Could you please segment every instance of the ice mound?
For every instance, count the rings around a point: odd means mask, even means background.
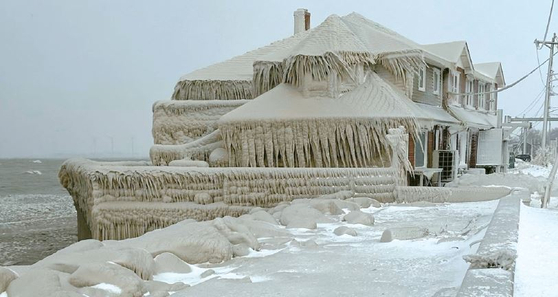
[[[316,229],[316,223],[341,223],[342,209],[360,209],[356,203],[334,199],[308,199],[302,199],[270,209],[255,207],[252,211],[237,218],[228,216],[208,221],[197,222],[193,220],[186,220],[165,228],[149,232],[139,237],[130,239],[98,241],[93,239],[80,241],[30,266],[22,266],[13,272],[7,268],[0,269],[1,289],[15,296],[22,292],[26,296],[36,295],[38,289],[26,288],[26,284],[32,279],[40,284],[44,284],[46,292],[62,296],[78,296],[82,294],[97,296],[113,295],[140,296],[147,294],[161,296],[213,278],[228,279],[233,274],[217,267],[202,268],[207,265],[216,265],[230,260],[236,257],[266,257],[281,251],[293,240],[294,236],[287,227]],[[345,227],[335,231],[340,235],[347,234],[355,237],[357,231]],[[246,276],[233,276],[244,280]],[[372,218],[372,214],[364,214],[368,217]]]

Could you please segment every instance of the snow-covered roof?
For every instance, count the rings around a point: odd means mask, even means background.
[[[422,47],[426,50],[448,61],[455,63],[458,61],[463,52],[466,42],[464,41],[452,41],[454,42],[439,43],[423,45]]]
[[[385,27],[357,13],[354,12],[341,18],[345,23],[360,39],[366,46],[369,52],[378,55],[390,53],[421,53],[422,51],[420,45],[396,32]]]
[[[374,63],[376,59],[398,77],[403,77],[403,70],[412,71],[423,62],[423,51],[417,44],[386,28],[355,13],[342,17],[333,14],[315,28],[295,35],[267,46],[193,72],[183,76],[177,84],[173,98],[177,100],[196,99],[210,100],[215,99],[250,99],[270,89],[282,81],[297,85],[302,72],[311,71],[314,78],[322,80],[334,69],[342,77],[348,70],[348,66],[360,63]],[[216,90],[224,87],[227,90]]]
[[[505,85],[505,81],[501,64],[500,62],[491,62],[487,63],[480,63],[474,64],[474,67],[476,71],[488,77],[492,80],[498,83],[499,86],[501,87]]]
[[[466,72],[471,73],[474,69],[469,50],[466,41],[452,41],[454,42],[438,43],[434,44],[422,45],[422,48],[427,52],[432,54],[466,70]]]
[[[401,92],[395,90],[376,74],[372,72],[368,74],[366,82],[350,92],[338,98],[322,97],[306,97],[292,85],[282,84],[221,117],[220,123],[229,123],[237,121],[279,121],[303,119],[333,119],[346,118],[359,119],[374,118],[378,119],[397,118],[428,118],[427,114]]]
[[[481,129],[488,129],[496,127],[497,123],[497,116],[492,114],[474,111],[455,106],[449,106],[450,111],[461,121],[467,126],[473,127]]]
[[[424,113],[428,115],[428,118],[422,119],[418,119],[421,124],[425,123],[427,127],[435,125],[442,125],[455,126],[460,124],[460,121],[453,117],[446,111],[441,107],[431,105],[427,104],[415,103]]]
[[[272,43],[266,46],[253,50],[241,55],[232,58],[222,62],[218,63],[196,70],[181,77],[179,81],[188,80],[218,80],[231,81],[240,80],[251,81],[253,74],[253,62],[262,57],[295,45],[310,32],[306,31]]]
[[[444,61],[450,62],[454,65],[465,69],[466,73],[472,74],[477,78],[489,82],[496,82],[501,86],[505,85],[504,77],[500,62],[483,63],[473,64],[471,58],[469,50],[466,41],[455,41],[453,42],[441,43],[422,45],[422,47],[425,51],[425,57],[432,59],[445,66],[449,66]],[[436,57],[445,60],[440,62]]]
[[[309,31],[305,31],[254,50],[219,63],[214,64],[207,67],[196,70],[181,77],[175,88],[173,99],[178,100],[198,99],[202,100],[227,99],[250,99],[254,98],[252,82],[254,73],[253,66],[254,62],[263,56],[265,56],[277,51],[281,51],[286,48],[290,48],[295,45],[309,33]]]

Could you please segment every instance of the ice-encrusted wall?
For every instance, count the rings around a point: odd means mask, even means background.
[[[386,120],[380,121],[355,119],[321,120],[308,119],[310,120],[274,121],[252,121],[228,123],[218,123],[229,158],[229,166],[250,167],[381,167],[390,166],[391,156],[389,145],[385,139],[389,129],[398,127],[403,123],[407,126],[413,126],[402,120]]]
[[[190,100],[184,101],[168,100],[155,102],[153,106],[153,127],[152,132],[155,144],[172,145],[184,144],[193,141],[210,133],[217,129],[217,121],[221,116],[242,105],[249,100]]]
[[[61,183],[71,194],[79,214],[83,216],[85,226],[95,239],[119,239],[138,236],[148,231],[165,227],[185,219],[207,220],[223,216],[239,216],[248,212],[254,207],[273,207],[281,202],[301,198],[311,198],[348,191],[353,196],[366,196],[385,202],[395,201],[395,187],[403,182],[398,179],[397,168],[216,168],[137,166],[124,166],[120,163],[98,162],[81,159],[70,159],[63,164],[59,176]]]

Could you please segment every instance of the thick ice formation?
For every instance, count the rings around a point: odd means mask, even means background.
[[[251,99],[265,93],[284,81],[298,86],[306,74],[311,74],[318,81],[327,80],[332,72],[337,73],[343,81],[349,81],[354,76],[352,66],[357,64],[368,65],[378,63],[384,66],[406,85],[406,93],[410,96],[412,89],[412,77],[418,67],[424,64],[422,47],[398,34],[382,26],[355,13],[340,17],[333,14],[317,27],[228,60],[193,72],[181,78],[175,87],[174,100],[212,100]]]
[[[183,77],[176,86],[172,101],[160,101],[153,105],[154,119],[153,134],[156,144],[150,151],[152,164],[165,167],[71,161],[65,163],[60,172],[60,180],[73,196],[78,213],[81,237],[91,237],[99,239],[118,239],[139,236],[151,230],[168,226],[184,219],[209,220],[227,215],[237,217],[247,213],[253,207],[270,207],[302,197],[309,198],[341,192],[373,198],[383,202],[394,201],[395,187],[404,183],[404,171],[410,168],[405,156],[408,137],[400,128],[414,135],[418,130],[418,120],[429,118],[419,107],[373,72],[376,63],[380,63],[398,79],[405,81],[423,62],[421,49],[402,37],[356,14],[343,17],[332,15],[316,28],[224,62],[194,72]]]
[[[172,161],[181,160],[196,160],[205,162],[209,161],[209,157],[214,150],[224,147],[219,129],[214,131],[189,143],[178,145],[154,145],[150,150],[150,156],[153,164],[157,166],[164,165],[169,165]]]
[[[261,88],[253,85],[253,82],[256,78],[256,65],[253,63],[261,57],[267,55],[272,52],[290,48],[295,45],[309,33],[303,32],[276,42],[269,45],[249,52],[220,63],[215,64],[195,71],[180,78],[176,86],[172,99],[175,100],[229,100],[252,99],[262,92]],[[266,91],[276,85],[270,85],[265,88]]]
[[[286,249],[292,252],[303,249],[325,252],[344,242],[354,242],[353,247],[359,249],[363,245],[358,243],[366,236],[369,244],[374,244],[380,233],[371,226],[341,222],[345,210],[373,219],[375,208],[360,210],[356,203],[323,196],[315,199],[301,199],[266,210],[256,208],[239,218],[227,217],[201,222],[187,220],[163,229],[152,231],[136,238],[118,241],[110,240],[102,242],[91,240],[79,242],[50,256],[34,265],[26,267],[13,267],[19,276],[7,269],[0,269],[0,280],[4,280],[9,296],[79,296],[83,294],[90,296],[104,296],[114,294],[129,296],[165,296],[170,292],[179,291],[184,294],[191,292],[188,284],[196,286],[205,281],[212,280],[222,282],[232,279],[240,281],[273,281],[279,274],[270,277],[251,274],[247,275],[239,271],[228,261],[234,258],[254,258],[271,256]],[[413,220],[412,209],[406,210],[399,206],[392,206],[383,210],[381,224],[391,221],[390,225],[409,224],[400,220]],[[399,231],[399,241],[388,248],[390,257],[400,254],[403,241],[418,237],[405,237]],[[407,244],[423,249],[425,244],[437,248],[435,232],[422,233],[433,240]],[[476,228],[467,219],[463,219],[450,229],[462,232]],[[458,252],[453,258],[462,253],[447,246],[436,251],[447,258],[447,251]],[[475,217],[481,214],[470,213],[472,208],[463,207],[459,214]],[[284,228],[288,225],[299,224],[296,220],[302,218],[308,226],[297,225],[294,229]],[[257,269],[260,259],[256,259],[244,268]],[[376,247],[375,253],[384,254],[384,247]],[[399,219],[389,218],[400,211],[403,216]],[[440,205],[436,209],[445,211],[448,206]],[[320,225],[317,231],[309,230],[315,226]],[[437,225],[433,225],[431,230],[437,230]],[[441,212],[442,217],[449,215]],[[348,197],[345,193],[339,197]],[[484,212],[490,211],[490,206]],[[31,281],[34,285],[28,286]],[[267,273],[280,273],[275,271]]]
[[[217,127],[217,120],[223,115],[248,102],[248,100],[191,100],[183,101],[169,100],[155,102],[153,106],[153,127],[152,132],[155,144],[170,145],[175,145],[184,144],[200,138],[214,131]]]
[[[85,220],[82,227],[86,228],[94,239],[120,239],[138,236],[148,231],[168,226],[188,218],[199,220],[209,220],[227,215],[236,217],[248,213],[252,207],[272,207],[280,203],[299,198],[312,197],[329,194],[335,194],[348,198],[355,195],[373,198],[383,202],[395,201],[394,192],[399,177],[397,168],[216,168],[190,167],[124,166],[117,164],[79,160],[69,160],[63,164],[59,175],[61,182],[68,190],[74,199],[79,216],[83,216]]]
[[[151,281],[154,274],[169,273],[192,273],[191,264],[206,263],[221,263],[229,260],[236,256],[247,256],[251,251],[257,251],[261,248],[258,238],[292,238],[270,214],[261,210],[255,209],[254,215],[246,214],[239,218],[225,217],[203,222],[197,222],[190,220],[183,221],[166,228],[149,232],[139,237],[125,240],[100,242],[95,240],[85,240],[63,249],[31,266],[18,269],[21,276],[8,268],[0,268],[0,291],[7,291],[10,296],[38,296],[38,289],[50,296],[80,296],[80,294],[99,294],[103,291],[116,292],[125,296],[142,296],[148,292],[153,295],[157,290],[169,292],[178,286],[157,285]],[[307,200],[296,204],[298,208],[304,207],[315,212],[324,219],[314,218],[314,224],[325,220],[324,214],[309,205],[319,205]],[[26,287],[29,282],[33,282],[34,286]],[[42,284],[39,289],[35,284]]]
[[[219,128],[229,155],[229,165],[247,167],[369,167],[374,166],[385,167],[389,166],[391,152],[389,143],[386,139],[389,129],[403,127],[413,135],[417,132],[418,123],[417,119],[425,117],[422,111],[413,103],[393,90],[376,74],[372,72],[367,74],[367,81],[351,92],[338,98],[320,97],[306,97],[293,87],[283,84],[224,116],[219,121]]]

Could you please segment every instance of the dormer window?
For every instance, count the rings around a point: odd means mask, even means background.
[[[423,92],[425,91],[426,81],[426,68],[425,66],[421,66],[419,69],[418,74],[419,78],[418,83],[418,90]]]
[[[440,69],[436,68],[433,68],[433,94],[438,95],[440,95],[441,77],[441,74]]]

